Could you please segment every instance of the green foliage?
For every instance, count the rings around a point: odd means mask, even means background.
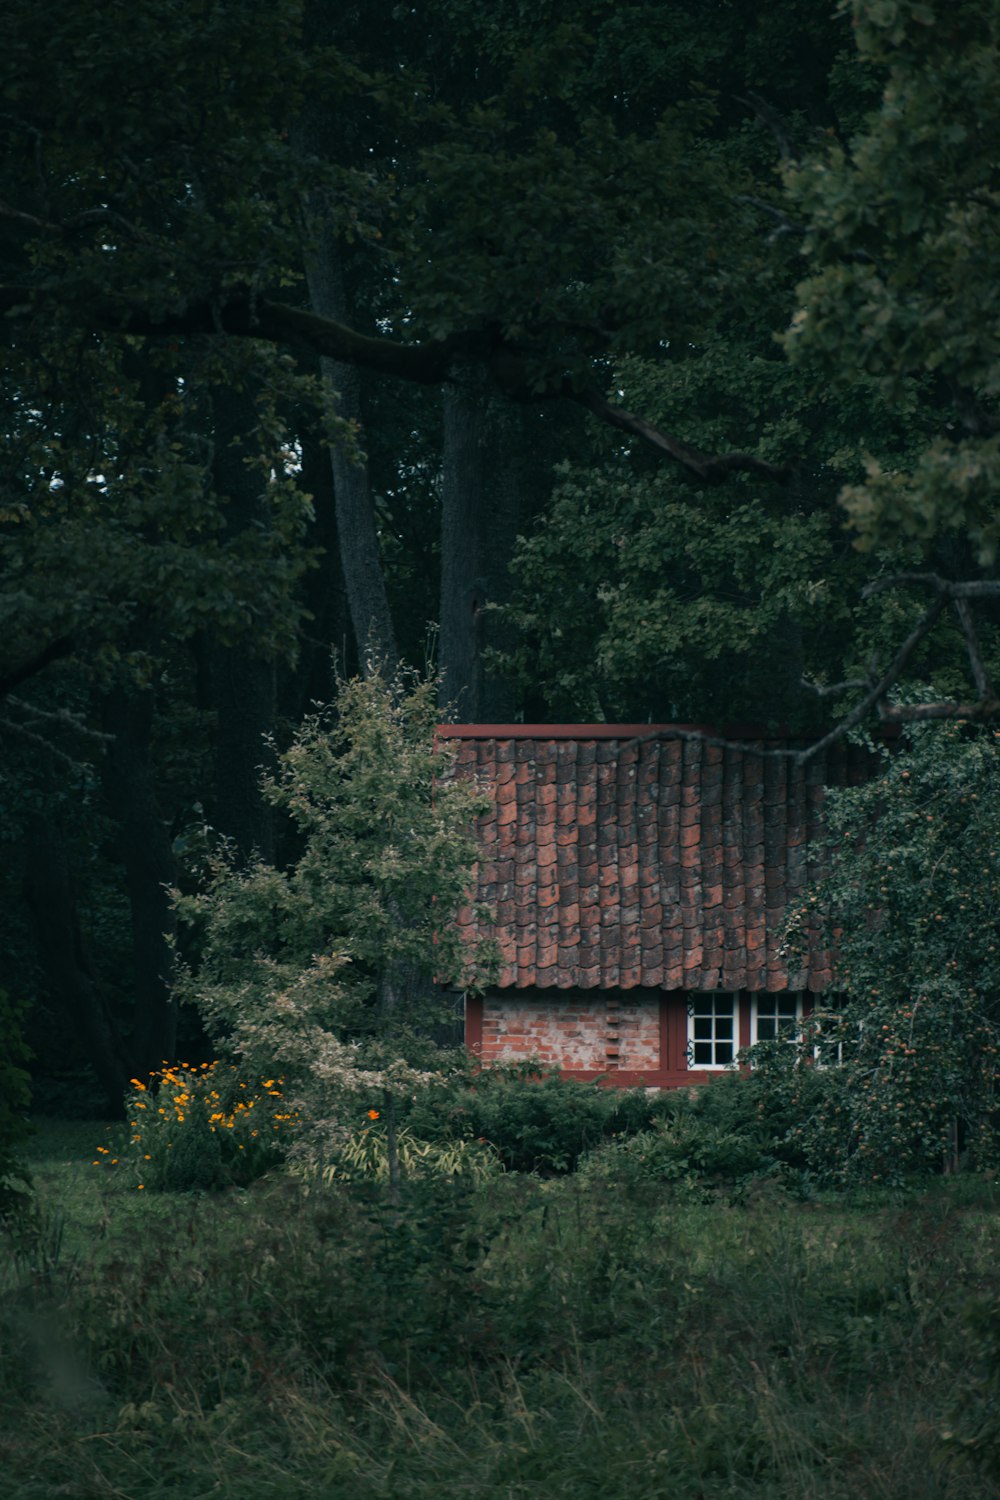
[[[607,1089],[550,1074],[539,1078],[531,1064],[492,1067],[446,1090],[432,1090],[411,1109],[410,1120],[418,1134],[485,1142],[495,1152],[507,1171],[559,1175],[574,1172],[580,1159],[603,1139],[645,1127],[668,1103],[641,1090]]]
[[[849,144],[835,143],[785,174],[794,203],[807,217],[809,274],[798,290],[800,306],[787,341],[793,356],[808,355],[837,386],[855,381],[859,372],[872,377],[894,401],[910,406],[930,384],[942,411],[937,440],[915,467],[871,465],[867,480],[846,490],[842,498],[864,549],[902,538],[925,546],[944,535],[969,540],[981,565],[994,562],[998,538],[996,508],[997,445],[992,411],[1000,384],[994,271],[1000,226],[994,167],[1000,69],[1000,5],[991,0],[844,0],[861,57],[884,82],[881,101]]]
[[[401,1171],[407,1178],[422,1177],[467,1178],[479,1182],[495,1176],[502,1168],[499,1157],[487,1141],[466,1139],[428,1140],[418,1136],[405,1124],[396,1132],[396,1146]],[[356,1130],[335,1148],[333,1158],[319,1174],[326,1185],[336,1182],[389,1182],[391,1174],[389,1146],[386,1129],[377,1124],[381,1112],[371,1110],[369,1123]]]
[[[680,1114],[672,1119],[658,1122],[655,1128],[606,1145],[590,1156],[582,1168],[585,1179],[609,1179],[636,1186],[647,1183],[680,1185],[690,1192],[698,1193],[717,1185],[733,1185],[753,1175],[761,1175],[774,1167],[774,1161],[766,1157],[759,1143],[748,1135],[726,1130],[711,1122],[686,1114]]]
[[[28,1187],[27,1171],[20,1157],[20,1151],[29,1134],[27,1112],[31,1096],[29,1075],[24,1066],[32,1055],[23,1039],[22,1028],[26,1006],[17,1002],[0,988],[0,1214],[20,1201]]]
[[[97,1146],[98,1156],[92,1164],[126,1178],[137,1191],[178,1191],[243,1186],[263,1175],[286,1156],[298,1122],[297,1112],[284,1102],[280,1077],[247,1084],[234,1067],[215,1062],[195,1066],[182,1063],[151,1074],[148,1084],[134,1078],[125,1102],[128,1124],[127,1142],[117,1148]]]
[[[900,1181],[907,1173],[934,1171],[951,1154],[954,1128],[974,1164],[992,1166],[996,1156],[996,1093],[1000,1052],[1000,951],[994,922],[1000,886],[1000,738],[995,731],[931,725],[913,727],[908,748],[881,751],[880,773],[864,786],[828,791],[826,805],[833,863],[825,880],[792,921],[814,926],[822,915],[839,947],[837,1021],[826,1026],[821,1046],[841,1048],[842,1066],[831,1070],[822,1095],[799,1123],[806,1155],[826,1172],[868,1181]]]
[[[816,1176],[810,1172],[799,1129],[828,1085],[826,1073],[789,1068],[786,1043],[763,1043],[752,1050],[752,1069],[723,1075],[700,1089],[670,1093],[656,1105],[651,1126],[633,1133],[624,1131],[589,1155],[581,1168],[587,1179],[618,1181],[638,1187],[645,1184],[671,1185],[674,1193],[698,1199],[720,1188],[742,1190],[766,1178],[785,1188],[808,1196]]]
[[[1000,1300],[995,1290],[988,1294],[973,1296],[961,1311],[961,1323],[967,1355],[949,1415],[950,1425],[943,1435],[946,1455],[961,1471],[970,1470],[995,1486],[1000,1476]]]
[[[72,1206],[61,1236],[48,1201],[34,1236],[0,1237],[0,1447],[7,1487],[26,1500],[45,1500],[55,1486],[131,1494],[202,1497],[330,1492],[376,1500],[399,1494],[429,1500],[451,1487],[479,1500],[508,1493],[728,1500],[734,1495],[851,1497],[872,1494],[891,1500],[987,1500],[995,1486],[987,1476],[939,1460],[941,1433],[975,1430],[977,1411],[960,1430],[950,1418],[960,1390],[972,1391],[964,1288],[990,1277],[998,1249],[994,1189],[960,1197],[950,1185],[908,1205],[793,1204],[779,1194],[707,1205],[615,1183],[504,1176],[481,1187],[439,1181],[406,1183],[401,1212],[376,1185],[302,1189],[280,1176],[213,1200],[104,1190],[100,1221],[79,1234],[71,1176],[89,1172],[82,1163],[50,1180],[53,1200]]]
[[[343,1090],[407,1095],[447,1054],[433,1041],[433,1027],[453,1020],[454,1000],[441,986],[451,981],[474,986],[490,972],[492,952],[467,945],[456,918],[465,903],[476,849],[469,823],[486,807],[480,787],[454,774],[454,747],[436,740],[436,683],[407,678],[388,683],[374,670],[370,676],[342,683],[335,706],[306,719],[283,754],[266,794],[291,817],[299,836],[299,854],[284,871],[258,861],[239,869],[225,849],[211,859],[201,891],[175,899],[178,913],[197,933],[198,963],[182,972],[178,994],[197,1006],[216,1038],[253,1073],[281,1070],[290,1096],[310,1122],[331,1121]]]

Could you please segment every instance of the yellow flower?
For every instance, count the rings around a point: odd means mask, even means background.
[[[146,1085],[137,1078],[132,1078],[130,1082],[134,1087],[141,1091],[146,1091]]]
[[[137,1185],[137,1190],[140,1190],[138,1191],[144,1190],[144,1184],[141,1183]]]

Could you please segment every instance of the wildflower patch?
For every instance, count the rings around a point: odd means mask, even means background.
[[[240,1076],[236,1067],[218,1060],[198,1065],[183,1063],[156,1070],[146,1082],[133,1078],[126,1102],[129,1136],[116,1155],[110,1147],[98,1146],[94,1164],[133,1177],[136,1190],[170,1190],[211,1189],[247,1185],[283,1159],[299,1122],[298,1113],[284,1100],[280,1076],[249,1082]]]

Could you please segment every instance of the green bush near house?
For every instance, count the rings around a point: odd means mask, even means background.
[[[638,1089],[619,1090],[550,1075],[540,1078],[531,1063],[494,1067],[427,1093],[410,1111],[409,1122],[414,1133],[434,1139],[445,1135],[489,1142],[506,1170],[553,1176],[574,1172],[580,1160],[602,1141],[647,1128],[656,1118],[677,1108],[680,1101]]]

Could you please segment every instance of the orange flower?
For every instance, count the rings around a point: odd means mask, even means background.
[[[367,1113],[369,1119],[373,1120],[377,1120],[380,1116],[380,1112],[371,1108]]]

